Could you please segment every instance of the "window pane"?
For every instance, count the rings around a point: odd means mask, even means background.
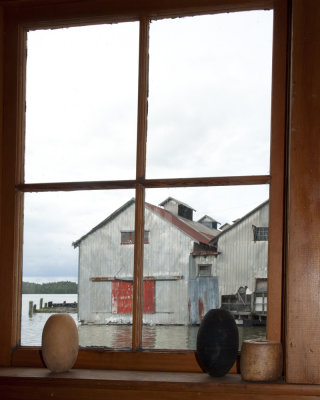
[[[148,130],[147,174],[149,178],[164,177],[188,177],[269,174],[270,111],[271,107],[271,79],[273,11],[257,11],[214,15],[155,21],[150,26],[150,88]]]
[[[25,194],[24,226],[22,320],[21,344],[26,346],[41,345],[41,335],[44,324],[52,312],[70,312],[78,324],[80,346],[101,346],[117,348],[131,347],[133,256],[133,246],[121,246],[121,230],[134,230],[134,191],[129,190],[120,191]],[[29,314],[29,301],[36,304],[37,311]],[[61,282],[47,285],[36,285],[44,282]],[[44,309],[40,310],[40,298]],[[73,307],[73,302],[77,302],[77,307]],[[60,304],[59,308],[54,306]]]
[[[251,225],[269,226],[269,185],[254,186],[214,187],[179,189],[153,189],[147,191],[145,207],[145,229],[150,232],[150,243],[144,248],[143,317],[143,347],[157,349],[195,349],[197,332],[202,319],[209,309],[221,307],[231,312],[235,319],[239,329],[240,340],[251,338],[265,338],[267,302],[267,277],[268,241],[255,241]]]
[[[90,180],[130,179],[135,177],[136,130],[139,24],[135,22],[109,25],[90,26],[51,30],[36,30],[28,33],[27,88],[25,182],[40,182]]]

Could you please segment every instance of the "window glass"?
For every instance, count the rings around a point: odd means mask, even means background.
[[[120,246],[119,233],[121,229],[134,229],[135,204],[132,190],[120,191],[90,191],[86,192],[26,194],[24,216],[23,279],[21,344],[25,346],[41,345],[41,335],[44,324],[52,312],[66,312],[71,314],[78,325],[80,346],[102,346],[116,348],[131,348],[133,257],[134,251],[133,246]]]
[[[149,305],[147,313],[144,308],[143,321],[143,347],[155,349],[195,349],[198,327],[207,311],[213,308],[223,308],[231,312],[237,324],[240,338],[240,346],[243,339],[265,338],[266,331],[268,242],[262,241],[255,243],[252,239],[252,224],[268,226],[269,220],[269,185],[252,186],[213,187],[174,189],[152,189],[146,191],[145,216],[145,225],[153,239],[144,250],[144,279],[143,294],[144,304]],[[188,207],[189,212],[181,211]]]
[[[257,174],[268,174],[269,167],[272,12],[245,12],[234,14],[152,21],[150,35],[150,86],[147,159],[147,177],[188,177]],[[232,312],[239,327],[240,338],[265,337],[267,294],[256,282],[267,279],[267,233],[259,229],[268,229],[268,186],[250,186],[147,190],[145,208],[143,298],[143,347],[147,349],[194,349],[197,331],[203,317],[210,308],[224,308]],[[25,170],[27,183],[36,182],[135,179],[138,57],[138,22],[112,25],[28,32],[28,47],[26,138]],[[33,284],[61,280],[69,288],[76,286],[75,297],[63,290],[63,300],[52,292],[36,297],[34,285],[28,299],[24,283],[21,344],[39,346],[43,325],[53,308],[72,313],[78,325],[81,346],[100,346],[114,348],[131,347],[135,226],[135,192],[131,190],[109,191],[60,192],[26,195],[24,214],[23,281]],[[29,301],[37,302],[35,310]]]
[[[135,236],[135,232],[133,231],[124,231],[126,232],[121,232],[121,243],[124,244],[134,244],[135,240],[134,238]],[[149,242],[149,233],[148,231],[144,231],[144,242],[147,243]]]
[[[25,182],[46,182],[127,179],[135,177],[138,57],[138,48],[139,26],[138,22],[80,27],[64,29],[32,31],[28,33],[26,120]]]
[[[148,123],[147,174],[149,178],[218,176],[239,175],[256,175],[269,173],[272,41],[273,11],[255,11],[192,17],[157,21],[152,22],[150,29],[150,87]]]

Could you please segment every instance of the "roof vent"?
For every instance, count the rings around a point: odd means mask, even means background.
[[[169,197],[161,203],[160,204],[163,208],[175,215],[192,221],[193,219],[193,211],[195,211],[193,208],[182,202],[171,197]]]

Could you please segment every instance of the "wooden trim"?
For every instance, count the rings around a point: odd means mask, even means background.
[[[273,43],[273,77],[272,90],[271,147],[270,152],[271,156],[270,165],[271,180],[270,191],[269,216],[268,269],[268,287],[267,338],[276,341],[283,341],[282,328],[283,281],[282,278],[283,271],[284,237],[284,219],[285,161],[285,153],[286,149],[285,136],[286,128],[287,73],[288,69],[287,64],[287,27],[284,21],[287,21],[287,5],[285,1],[281,0],[275,1],[274,22],[274,38],[276,38]]]
[[[202,372],[197,360],[195,351],[167,351],[169,350],[126,352],[128,351],[112,351],[101,348],[94,349],[80,348],[75,368],[85,369],[86,368],[105,369],[128,370],[144,371],[148,370],[155,371],[165,371],[172,372],[176,371],[193,372]],[[14,367],[27,367],[42,368],[45,366],[41,356],[41,347],[20,347],[13,350],[12,355],[12,361],[11,365]],[[240,358],[239,356],[229,373],[239,373]]]
[[[312,0],[292,0],[292,61],[290,135],[289,174],[288,240],[287,273],[287,313],[286,317],[287,329],[287,342],[286,377],[288,382],[297,383],[303,382],[320,384],[320,322],[319,315],[320,293],[319,289],[320,285],[319,263],[320,259],[320,237],[319,233],[320,219],[320,142],[319,138],[320,116],[320,73],[320,2]]]
[[[0,318],[0,324],[5,327],[0,334],[1,345],[0,350],[0,365],[9,365],[11,348],[19,344],[20,330],[20,309],[21,298],[16,294],[21,292],[21,273],[23,210],[23,195],[15,191],[15,185],[23,179],[24,138],[25,86],[25,31],[10,20],[6,20],[4,27],[5,34],[4,49],[4,72],[5,76],[4,85],[4,105],[3,124],[2,155],[1,220],[1,239],[0,248],[1,258],[0,281],[0,304],[4,305]]]
[[[170,0],[154,0],[151,2],[147,0],[138,0],[134,1],[126,0],[81,0],[83,1],[71,0],[67,1],[61,0],[5,0],[2,2],[6,10],[6,12],[29,29],[52,28],[62,27],[76,25],[106,23],[110,22],[121,21],[139,20],[141,17],[146,16],[153,19],[158,18],[177,17],[183,15],[188,15],[256,10],[272,9],[273,5],[273,0],[178,0],[174,2]]]
[[[109,181],[97,181],[75,182],[36,183],[16,184],[16,190],[23,192],[37,192],[91,190],[127,189],[135,188],[137,184],[144,186],[146,189],[153,188],[184,187],[218,186],[252,185],[270,184],[270,175],[257,175],[255,176],[242,176],[220,177],[179,178],[161,179],[147,179],[131,180]]]
[[[143,298],[143,273],[144,239],[144,226],[145,188],[140,184],[136,184],[136,191],[135,214],[135,236],[134,259],[133,302],[132,348],[133,352],[141,347],[142,339]],[[148,98],[148,84],[149,42],[149,20],[146,18],[141,18],[140,23],[139,50],[139,70],[138,93],[138,111],[137,134],[137,149],[136,172],[136,177],[137,181],[145,179],[146,171],[146,150],[147,128]]]
[[[86,399],[90,398],[99,399],[133,399],[175,400],[179,399],[190,400],[197,398],[212,400],[271,400],[275,399],[288,400],[314,400],[320,396],[320,386],[296,385],[289,385],[281,381],[266,383],[244,382],[239,375],[227,375],[221,378],[213,378],[203,373],[177,373],[155,372],[113,371],[81,370],[74,369],[65,373],[55,374],[45,369],[9,368],[2,368],[0,372],[1,393],[6,398],[40,399],[51,398]]]
[[[17,20],[24,24],[39,18],[37,23],[46,24],[45,19],[41,20],[40,15],[45,14],[57,22],[58,14],[71,13],[74,22],[80,23],[81,18],[88,23],[93,21],[88,18],[89,6],[94,14],[103,2],[94,1],[69,4],[60,8],[46,5],[39,7],[35,4],[30,8],[22,7],[6,9],[7,15],[14,15],[18,19],[12,23],[12,31],[7,31],[7,56],[6,78],[11,78],[7,82],[8,88],[4,90],[7,96],[6,105],[8,111],[5,122],[6,136],[9,152],[4,154],[6,158],[3,165],[9,166],[9,171],[4,174],[6,183],[4,197],[6,207],[2,206],[1,211],[6,220],[2,227],[2,238],[6,238],[1,244],[5,261],[0,272],[5,278],[0,284],[5,289],[4,294],[0,293],[2,304],[8,304],[6,296],[10,295],[10,301],[17,302],[19,289],[21,269],[16,254],[21,254],[15,244],[21,245],[22,240],[18,238],[21,225],[17,226],[17,220],[21,224],[21,192],[75,190],[97,190],[117,188],[136,188],[136,237],[141,237],[135,253],[135,273],[137,285],[135,291],[134,318],[137,329],[133,332],[133,350],[138,350],[141,343],[141,326],[138,325],[141,320],[142,288],[143,233],[144,203],[144,189],[155,187],[185,187],[268,184],[271,176],[265,175],[257,176],[190,178],[145,180],[142,164],[137,168],[137,179],[128,181],[94,182],[78,182],[27,184],[23,184],[22,163],[21,155],[24,147],[17,146],[24,141],[20,123],[23,119],[21,100],[22,96],[18,88],[24,88],[24,80],[20,70],[21,64],[17,53],[25,55],[21,51],[22,35],[21,25],[16,25]],[[95,367],[100,364],[102,368],[106,368],[105,358],[107,357],[114,369],[118,364],[125,368],[173,368],[170,370],[193,368],[194,363],[189,364],[188,352],[183,352],[183,357],[176,353],[165,363],[155,356],[145,355],[158,353],[135,352],[131,353],[87,352],[81,351],[78,363],[84,366]],[[212,0],[197,2],[189,0],[178,4],[189,4],[185,12],[201,12],[198,10],[216,10],[225,11],[227,7],[238,9],[247,9],[240,5],[245,4],[256,10],[258,4],[271,5],[271,1],[260,1]],[[4,345],[0,352],[0,361],[2,365],[10,365],[10,350],[18,344],[17,330],[18,326],[17,319],[19,308],[17,304],[9,304],[9,311],[13,311],[14,315],[5,315],[4,326],[10,321],[10,328],[0,335]],[[28,363],[32,357],[30,352],[19,349],[13,352],[12,362],[13,366],[17,360],[16,356],[22,352],[26,355],[24,362]],[[159,10],[168,7],[168,13],[181,12],[180,8],[173,9],[167,1],[158,3]],[[82,18],[71,12],[76,4],[80,4],[80,9],[84,5]],[[132,2],[116,2],[130,7]],[[123,362],[119,361],[123,353]],[[139,360],[128,354],[134,354]],[[118,7],[115,3],[111,2],[114,7]],[[22,150],[18,154],[17,149]]]
[[[146,175],[146,153],[147,131],[148,105],[148,93],[149,59],[149,20],[143,17],[140,21],[139,52],[139,69],[138,92],[138,110],[137,133],[137,148],[136,171],[136,177],[137,181],[144,180]]]
[[[136,192],[135,213],[135,236],[134,259],[134,269],[133,292],[133,313],[132,336],[132,350],[135,351],[141,348],[142,338],[142,329],[143,307],[143,261],[144,255],[144,215],[145,191],[143,187],[137,184]]]

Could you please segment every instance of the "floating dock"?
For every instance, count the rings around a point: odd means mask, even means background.
[[[222,295],[221,309],[222,308],[228,311],[234,316],[235,320],[238,325],[249,326],[265,326],[267,318],[267,292],[263,291],[259,292],[255,292],[251,294],[240,294],[240,293],[229,295]]]

